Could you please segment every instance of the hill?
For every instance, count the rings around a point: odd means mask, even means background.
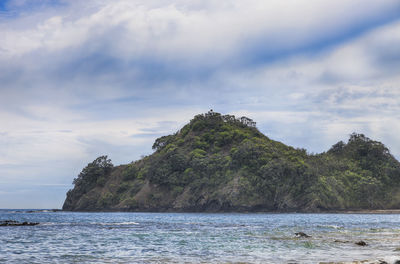
[[[303,149],[297,149],[270,139],[259,131],[251,119],[244,117],[238,119],[231,115],[223,115],[211,111],[207,113],[195,116],[191,121],[175,134],[158,138],[153,145],[154,153],[142,159],[126,165],[114,166],[105,155],[88,164],[74,181],[74,188],[69,191],[62,210],[85,211],[189,211],[195,212],[246,211],[301,211],[310,212],[336,210],[381,209],[400,208],[400,164],[383,144],[372,140],[361,134],[352,133],[347,143],[339,142],[326,152],[312,156]]]

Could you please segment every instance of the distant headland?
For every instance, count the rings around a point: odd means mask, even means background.
[[[207,113],[197,115],[176,133],[156,139],[153,145],[154,153],[139,160],[126,165],[114,166],[106,156],[102,156],[87,165],[73,182],[75,187],[68,192],[62,210],[81,211],[124,211],[187,212],[321,212],[396,209],[400,209],[400,164],[383,144],[372,140],[362,134],[353,133],[346,143],[341,141],[332,146],[329,150],[320,154],[308,154],[306,150],[294,148],[268,138],[256,128],[256,122],[246,117],[237,118],[232,115],[222,115],[211,110]]]

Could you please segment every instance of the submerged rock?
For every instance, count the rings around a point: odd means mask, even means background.
[[[367,243],[366,242],[361,240],[362,241],[355,242],[356,245],[363,246],[367,246]]]
[[[295,233],[296,237],[310,238],[312,236],[305,234],[307,233],[301,232],[297,232]]]
[[[32,226],[37,225],[40,223],[34,222],[20,222],[12,220],[3,220],[5,221],[0,221],[0,226]]]
[[[337,240],[337,239],[333,241],[336,243],[348,243],[351,241],[345,240]]]

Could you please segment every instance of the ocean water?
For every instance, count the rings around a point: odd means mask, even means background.
[[[38,212],[30,213],[25,210],[0,210],[0,220],[10,220],[40,222],[37,226],[0,227],[0,263],[309,263],[371,260],[369,261],[384,260],[393,263],[400,258],[400,215],[394,214],[381,215],[377,214],[231,214],[181,213],[86,213],[64,212]],[[312,238],[296,238],[294,233],[299,231],[309,234]],[[363,247],[353,244],[361,239],[369,245]]]

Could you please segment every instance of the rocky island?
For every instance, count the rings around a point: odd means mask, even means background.
[[[87,165],[74,181],[74,188],[68,192],[62,210],[81,211],[113,211],[196,212],[316,212],[352,210],[379,209],[400,209],[400,164],[383,144],[372,140],[362,134],[353,133],[347,142],[338,142],[327,151],[319,154],[309,154],[305,149],[297,149],[271,139],[261,133],[256,127],[256,123],[246,117],[239,118],[210,111],[196,116],[186,125],[174,134],[158,138],[153,145],[154,153],[139,160],[126,165],[114,166],[106,156],[102,156]]]

